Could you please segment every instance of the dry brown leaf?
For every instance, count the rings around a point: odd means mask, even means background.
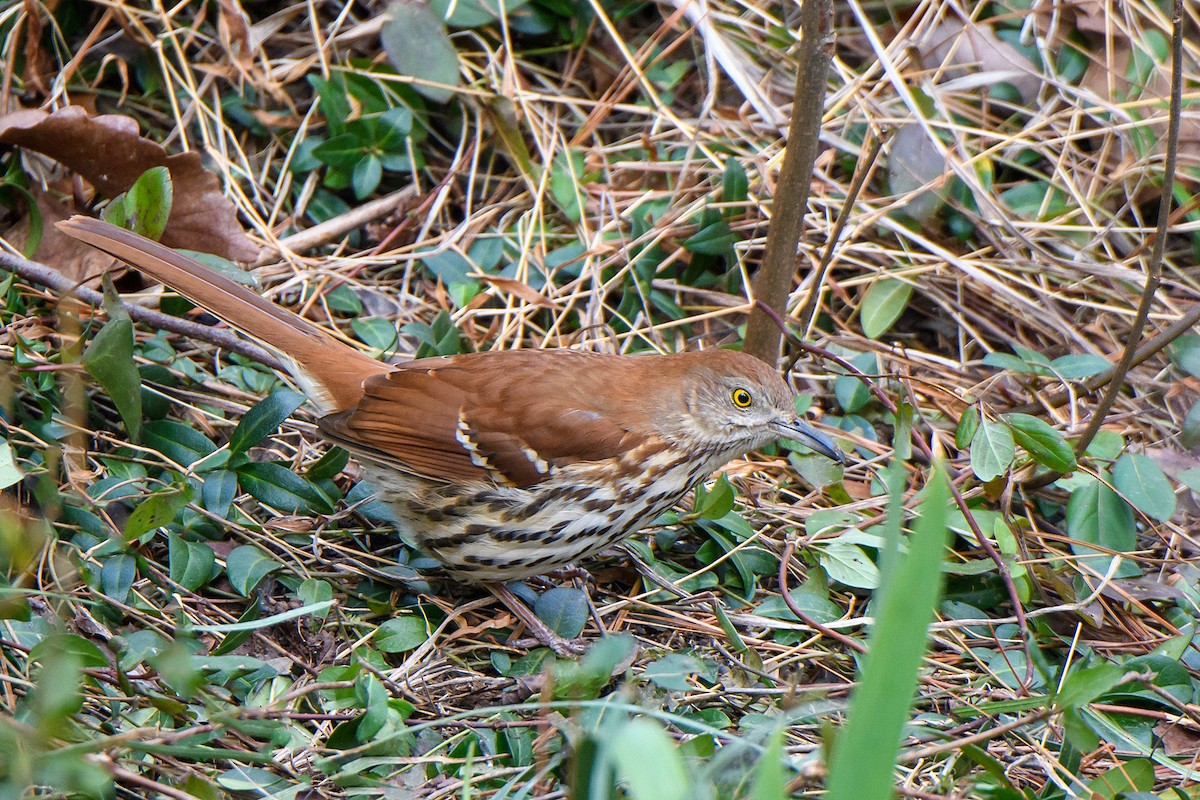
[[[930,222],[945,200],[946,191],[944,183],[939,179],[950,175],[950,168],[943,152],[921,125],[910,123],[901,127],[890,141],[888,160],[889,187],[892,194],[899,196],[910,194],[925,186],[933,187],[912,196],[905,204],[904,211],[914,220],[924,223]]]
[[[1125,27],[1113,24],[1111,18],[1105,16],[1106,3],[1101,0],[1082,0],[1074,5],[1078,30],[1090,33],[1092,59],[1079,85],[1113,106],[1125,105],[1131,109],[1130,115],[1143,119],[1152,115],[1156,118],[1150,125],[1159,138],[1155,146],[1158,153],[1165,152],[1165,136],[1168,125],[1166,112],[1169,102],[1171,82],[1171,66],[1169,60],[1160,63],[1155,59],[1143,86],[1130,80],[1130,64],[1135,46],[1144,52],[1148,50],[1148,44],[1132,42]],[[1178,153],[1184,164],[1200,156],[1200,116],[1185,101],[1181,115]],[[1099,170],[1115,175],[1121,174],[1120,166],[1133,166],[1139,170],[1147,153],[1129,153],[1129,139],[1120,137],[1122,163],[1101,164]],[[1198,66],[1185,49],[1183,71],[1185,76],[1195,75]],[[1181,171],[1178,179],[1188,180],[1187,171]],[[1146,100],[1157,101],[1156,106],[1146,106]],[[1111,122],[1126,122],[1125,117]]]
[[[35,184],[31,190],[43,220],[41,240],[33,254],[33,259],[50,266],[77,283],[92,288],[98,288],[102,273],[113,267],[115,259],[105,253],[61,232],[54,223],[68,218],[76,212],[71,205],[49,193],[41,191]],[[26,215],[5,233],[5,238],[16,247],[23,250],[29,236],[30,215]]]
[[[1080,32],[1089,33],[1105,33],[1111,24],[1110,9],[1106,0],[1077,0],[1069,5],[1075,12],[1075,26]]]
[[[508,293],[516,296],[528,303],[535,304],[543,307],[554,308],[555,304],[549,299],[526,284],[516,280],[497,276],[479,275],[480,279]]]
[[[44,29],[43,12],[36,0],[24,0],[25,12],[24,19],[28,29],[25,36],[25,67],[24,74],[26,87],[42,95],[48,94],[48,84],[53,77],[53,59],[42,47]]]
[[[218,177],[202,167],[200,154],[192,152],[169,156],[160,144],[140,136],[136,120],[120,115],[91,116],[80,107],[68,107],[51,113],[31,109],[0,116],[0,142],[16,145],[48,156],[82,176],[102,194],[110,198],[128,190],[143,172],[153,167],[164,166],[169,169],[174,187],[174,202],[162,240],[164,244],[211,253],[233,260],[253,261],[260,250],[238,225],[233,204],[223,195]]]
[[[1135,103],[1149,99],[1160,101],[1164,110],[1170,98],[1170,64],[1156,64],[1144,86],[1137,86],[1127,79],[1132,46],[1126,39],[1116,39],[1113,44],[1111,62],[1092,61],[1081,82],[1082,86],[1113,103]],[[1190,111],[1185,103],[1180,128],[1180,155],[1200,155],[1200,115]],[[1164,112],[1153,124],[1155,131],[1164,136],[1167,128],[1167,118]],[[1185,74],[1194,74],[1197,69],[1195,63],[1189,63],[1184,66]],[[1142,114],[1150,114],[1147,109]]]
[[[1023,101],[1028,104],[1036,98],[1044,80],[1037,69],[1021,51],[999,38],[990,25],[947,20],[932,28],[916,46],[922,62],[927,69],[942,68],[942,80],[952,80],[976,72],[981,86],[1003,81],[1016,87]]]
[[[1155,726],[1154,733],[1160,737],[1163,748],[1168,756],[1175,757],[1194,757],[1200,754],[1200,735],[1194,730],[1179,723],[1164,721]]]
[[[1116,579],[1105,585],[1102,589],[1102,595],[1123,602],[1132,599],[1140,601],[1150,601],[1167,600],[1172,601],[1186,599],[1187,595],[1182,590],[1164,583],[1156,577],[1138,577],[1140,578]]]

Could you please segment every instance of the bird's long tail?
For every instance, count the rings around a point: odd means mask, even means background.
[[[355,406],[362,396],[362,381],[373,374],[389,371],[390,367],[340,342],[327,332],[292,313],[275,305],[243,286],[188,257],[136,233],[90,217],[76,216],[57,224],[63,232],[128,263],[154,279],[161,282],[277,353],[306,393],[324,414]]]

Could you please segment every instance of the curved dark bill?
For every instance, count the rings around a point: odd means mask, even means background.
[[[845,465],[845,456],[831,439],[817,431],[807,423],[800,420],[795,421],[775,423],[776,428],[782,436],[796,441],[808,447],[817,453],[836,461],[840,464]]]

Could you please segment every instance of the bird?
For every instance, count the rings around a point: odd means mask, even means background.
[[[57,223],[63,232],[126,262],[215,315],[272,352],[318,412],[321,437],[352,452],[379,499],[391,510],[402,536],[434,557],[453,579],[485,585],[511,609],[537,639],[563,655],[579,651],[549,630],[504,584],[555,571],[596,554],[642,529],[728,461],[785,436],[841,464],[845,458],[834,442],[796,414],[795,395],[775,369],[755,356],[723,348],[671,354],[618,355],[567,349],[511,349],[415,359],[396,364],[376,360],[319,327],[190,258],[134,232],[84,215]]]

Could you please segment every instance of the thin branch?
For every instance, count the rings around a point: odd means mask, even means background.
[[[856,170],[826,245],[825,251],[811,282],[812,291],[804,307],[797,315],[800,322],[798,328],[805,332],[805,336],[810,335],[816,320],[821,304],[822,288],[834,255],[836,246],[854,210],[857,198],[870,175],[883,145],[890,137],[890,131],[884,131],[873,137],[866,152],[856,164]]]
[[[797,248],[801,237],[815,162],[819,147],[819,132],[824,109],[827,70],[831,58],[826,44],[833,12],[831,0],[814,0],[801,4],[801,36],[793,105],[786,150],[772,207],[772,214],[764,258],[753,285],[756,299],[783,316],[795,271]],[[744,350],[772,364],[778,361],[781,333],[768,315],[752,312],[748,322]]]
[[[803,611],[790,595],[788,576],[788,568],[792,561],[796,546],[795,539],[789,538],[780,562],[778,581],[782,598],[789,609],[800,621],[824,636],[835,640],[847,647],[861,653],[865,653],[867,649],[866,645],[821,623]]]
[[[1137,352],[1137,344],[1142,337],[1161,280],[1162,266],[1170,219],[1182,113],[1183,15],[1182,0],[1175,0],[1173,17],[1171,93],[1164,169],[1155,236],[1151,255],[1146,267],[1146,281],[1138,308],[1120,360],[1114,369],[1105,394],[1097,405],[1087,426],[1076,444],[1075,453],[1077,458],[1082,456],[1100,429],[1123,388],[1126,376],[1133,365]]]
[[[1162,332],[1137,349],[1131,363],[1131,367],[1138,366],[1164,349],[1181,336],[1191,331],[1196,324],[1200,322],[1200,305],[1195,305],[1174,322],[1162,330]],[[1073,397],[1071,392],[1065,390],[1041,400],[1008,409],[1010,413],[1037,413],[1048,408],[1056,408],[1066,404]],[[1111,383],[1116,375],[1115,366],[1081,382],[1086,390],[1093,391]]]
[[[157,329],[179,334],[198,341],[204,341],[254,360],[276,371],[286,371],[281,362],[266,350],[227,329],[204,325],[132,304],[122,302],[122,306],[132,319]],[[8,253],[0,252],[0,268],[14,272],[23,279],[48,287],[63,297],[73,297],[94,308],[102,308],[103,295],[95,290],[79,285],[52,267]]]

